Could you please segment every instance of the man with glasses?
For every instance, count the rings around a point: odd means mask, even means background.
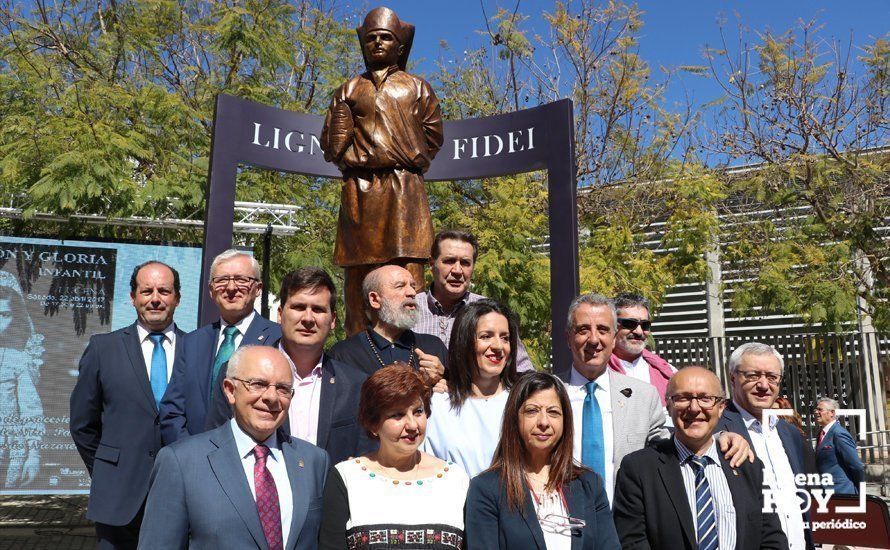
[[[324,351],[325,344],[336,323],[336,288],[330,275],[321,268],[311,266],[298,269],[288,274],[282,279],[279,296],[278,318],[282,334],[278,348],[288,360],[294,380],[295,396],[284,424],[287,433],[325,449],[335,463],[357,456],[376,448],[377,444],[366,437],[357,420],[357,407],[361,387],[367,376],[360,368],[336,360]],[[223,381],[219,381],[214,388],[216,394],[213,405],[208,412],[205,428],[212,429],[228,422],[233,412],[223,393]]]
[[[773,404],[779,396],[785,361],[776,350],[767,344],[752,342],[738,347],[729,358],[729,366],[732,400],[727,406],[718,424],[718,428],[741,434],[748,440],[758,457],[764,464],[764,488],[777,512],[791,550],[799,550],[813,547],[810,531],[804,527],[808,514],[802,514],[797,490],[806,490],[805,486],[798,487],[795,481],[795,475],[811,473],[805,470],[804,446],[809,445],[795,427],[773,414],[764,418],[763,413],[770,410]]]
[[[570,371],[560,373],[567,384],[575,424],[574,435],[574,458],[602,476],[610,503],[613,499],[615,473],[625,456],[657,440],[669,437],[661,404],[656,391],[651,385],[608,369],[608,362],[613,350],[617,328],[614,302],[609,298],[596,294],[585,294],[574,299],[568,310],[567,341],[572,353],[573,363]],[[727,457],[737,464],[747,459],[751,450],[742,437],[735,434],[722,434],[719,442]]]
[[[161,429],[164,445],[204,431],[208,409],[212,407],[213,394],[212,386],[232,354],[240,345],[277,345],[281,335],[280,327],[255,312],[254,303],[262,288],[260,266],[252,255],[231,248],[218,255],[212,262],[208,284],[210,295],[220,311],[220,320],[193,331],[184,337],[184,352],[177,356],[169,388],[161,405]]]
[[[665,403],[665,393],[668,381],[677,370],[662,358],[646,349],[651,327],[649,301],[639,295],[630,293],[621,293],[614,299],[618,317],[618,330],[615,341],[614,351],[609,362],[609,367],[613,370],[651,384],[657,390],[663,406]]]
[[[139,542],[139,548],[256,548],[309,550],[316,548],[321,515],[322,497],[330,459],[324,451],[281,430],[294,394],[292,371],[287,360],[279,350],[270,347],[249,345],[240,347],[229,359],[224,384],[225,398],[234,411],[233,419],[212,431],[182,440],[161,450],[155,464]]]
[[[824,397],[818,399],[814,414],[817,423],[822,427],[817,440],[816,456],[817,468],[821,474],[829,473],[832,477],[834,491],[838,494],[847,494],[858,495],[860,485],[864,480],[864,467],[857,453],[855,441],[849,432],[836,422],[836,411],[838,407],[838,401],[830,398]]]
[[[650,447],[630,454],[623,460],[618,476],[613,515],[623,548],[710,550],[727,549],[754,550],[787,548],[787,540],[774,513],[762,513],[764,496],[762,492],[763,466],[759,460],[734,467],[718,453],[714,435],[725,401],[719,381],[713,373],[701,367],[686,367],[673,376],[666,389],[667,404],[675,429],[673,436]]]

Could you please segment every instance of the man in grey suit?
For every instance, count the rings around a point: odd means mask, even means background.
[[[279,429],[287,416],[294,390],[292,373],[286,358],[278,349],[266,346],[243,346],[231,355],[223,384],[226,398],[233,407],[234,419],[216,429],[178,441],[162,450],[156,459],[138,547],[149,549],[162,548],[253,548],[275,550],[308,550],[316,547],[321,513],[322,495],[330,461],[326,452]]]
[[[617,332],[617,315],[613,300],[599,294],[586,294],[576,298],[569,307],[567,329],[567,340],[573,356],[573,367],[563,375],[570,398],[575,425],[574,434],[574,458],[602,475],[605,481],[607,495],[612,502],[617,469],[625,455],[641,449],[657,440],[669,438],[659,394],[652,385],[616,372],[608,368]],[[735,466],[747,458],[754,459],[745,439],[735,434],[724,433],[719,437],[720,447]]]

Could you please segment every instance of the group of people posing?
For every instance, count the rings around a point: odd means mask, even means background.
[[[252,308],[262,285],[258,265],[251,256],[232,249],[219,255],[212,264],[208,291],[220,310],[221,319],[186,335],[172,321],[181,292],[177,272],[161,262],[147,262],[134,269],[130,286],[137,322],[118,331],[93,336],[80,362],[80,375],[71,396],[71,434],[92,478],[87,517],[95,522],[100,548],[383,548],[576,549],[665,548],[712,549],[813,548],[796,498],[795,474],[812,472],[812,449],[799,431],[778,417],[762,415],[777,400],[784,369],[782,356],[765,344],[746,344],[732,352],[729,363],[732,400],[727,400],[717,376],[701,366],[677,370],[645,349],[651,326],[647,302],[638,296],[580,295],[569,306],[566,336],[574,362],[559,375],[535,371],[520,340],[518,321],[506,306],[468,291],[479,248],[473,235],[457,230],[437,234],[431,252],[432,288],[419,294],[409,270],[389,264],[370,271],[362,285],[367,327],[324,350],[336,322],[337,291],[329,274],[316,267],[299,268],[282,279],[277,324],[260,317]],[[776,510],[762,512],[767,490]]]

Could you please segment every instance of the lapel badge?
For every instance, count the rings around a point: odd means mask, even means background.
[[[258,340],[261,341],[263,341],[265,337],[264,335],[260,335],[259,337],[258,335]]]
[[[625,388],[620,391],[625,397],[630,398],[632,394],[632,389],[630,388]]]
[[[305,467],[304,466],[304,462],[301,458],[298,462],[298,466],[301,468]]]
[[[731,470],[733,471],[734,476],[739,476],[738,470],[736,469]]]
[[[329,381],[330,384],[335,384],[335,377],[331,377]]]

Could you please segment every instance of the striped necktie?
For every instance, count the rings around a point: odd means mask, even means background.
[[[693,455],[689,457],[689,462],[695,473],[696,506],[698,550],[717,550],[719,546],[717,523],[714,504],[708,481],[705,475],[705,468],[708,458]]]

